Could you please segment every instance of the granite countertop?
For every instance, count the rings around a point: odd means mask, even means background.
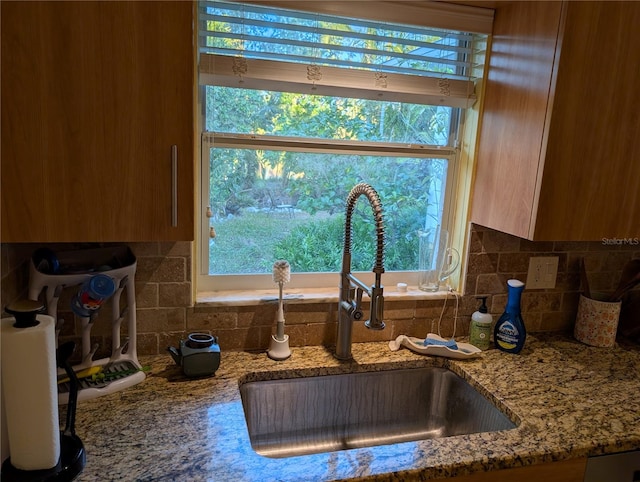
[[[318,481],[344,479],[387,481],[403,481],[419,475],[422,480],[523,466],[635,449],[640,446],[640,346],[620,345],[610,349],[588,347],[566,336],[528,336],[526,346],[518,356],[490,349],[480,358],[460,361],[418,355],[404,348],[396,352],[390,351],[386,342],[353,344],[354,362],[338,362],[325,347],[295,347],[287,361],[274,362],[263,353],[225,352],[223,347],[221,364],[215,376],[202,379],[186,379],[169,355],[141,358],[140,363],[152,366],[146,380],[131,388],[95,399],[79,402],[75,429],[86,447],[87,464],[78,481],[124,480],[129,481]],[[297,373],[314,374],[424,366],[429,365],[446,366],[469,381],[519,424],[516,429],[279,459],[265,457],[255,453],[250,445],[238,389],[239,383],[251,379],[290,376]]]

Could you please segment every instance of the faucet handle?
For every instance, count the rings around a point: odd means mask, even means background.
[[[353,301],[342,301],[341,306],[345,311],[350,318],[357,321],[363,318],[363,313],[360,308],[359,304],[357,304]]]

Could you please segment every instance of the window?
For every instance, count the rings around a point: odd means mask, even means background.
[[[201,290],[270,288],[273,262],[285,258],[292,266],[292,287],[335,286],[341,266],[345,198],[357,182],[368,182],[378,191],[384,208],[386,230],[385,283],[389,283],[392,273],[411,284],[418,263],[418,229],[452,226],[457,183],[460,167],[458,146],[467,108],[475,103],[474,76],[478,75],[479,48],[487,37],[465,32],[342,17],[231,2],[200,2],[200,71],[202,115],[202,185]],[[369,272],[373,265],[375,238],[370,205],[360,200],[354,218],[353,271]]]

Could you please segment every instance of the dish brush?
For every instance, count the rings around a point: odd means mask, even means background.
[[[279,285],[279,296],[277,313],[276,318],[277,323],[276,334],[271,337],[270,347],[267,353],[270,358],[274,360],[283,360],[289,357],[291,354],[289,346],[289,339],[288,335],[284,334],[284,324],[285,322],[283,304],[283,285],[290,281],[290,264],[285,260],[277,260],[273,266],[273,281]]]

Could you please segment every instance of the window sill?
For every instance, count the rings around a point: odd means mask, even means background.
[[[234,306],[254,306],[268,303],[272,303],[278,299],[278,290],[252,290],[248,291],[234,290],[232,291],[217,291],[201,292],[197,294],[196,307]],[[336,303],[339,295],[338,287],[309,289],[288,289],[284,288],[284,299],[287,304]],[[420,290],[415,286],[408,286],[406,292],[401,292],[394,286],[384,291],[385,301],[401,301],[434,300],[445,299],[448,292],[444,291],[434,292],[427,292]],[[362,301],[367,302],[366,294]]]

